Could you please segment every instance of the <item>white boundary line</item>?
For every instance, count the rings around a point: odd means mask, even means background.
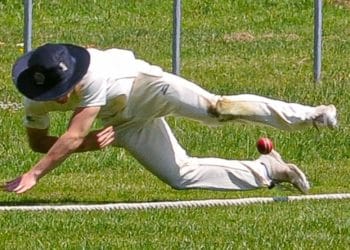
[[[202,200],[180,201],[158,202],[130,203],[93,204],[89,204],[53,205],[33,205],[11,206],[0,206],[0,212],[3,211],[101,211],[124,210],[137,210],[154,209],[177,208],[200,207],[229,206],[246,205],[259,203],[282,202],[288,202],[304,200],[325,200],[346,199],[350,199],[350,193],[341,193],[339,194],[330,194],[308,195],[277,197],[259,197],[235,199],[220,199]]]

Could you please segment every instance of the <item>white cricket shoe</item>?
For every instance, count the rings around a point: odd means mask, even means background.
[[[315,111],[315,115],[313,119],[314,123],[315,126],[319,125],[324,126],[326,126],[332,129],[336,128],[337,126],[337,111],[335,106],[333,105],[320,105],[322,106],[317,106]]]
[[[294,164],[285,163],[278,152],[273,149],[269,154],[261,155],[259,159],[265,165],[267,172],[268,176],[272,181],[272,188],[274,183],[286,182],[290,183],[300,191],[305,194],[309,191],[310,187],[309,183],[306,178],[305,174]]]

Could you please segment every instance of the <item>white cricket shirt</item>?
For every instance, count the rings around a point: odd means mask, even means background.
[[[24,99],[24,107],[25,111],[24,124],[27,127],[41,129],[48,128],[50,123],[49,114],[52,111],[68,111],[73,110],[78,107],[102,106],[98,117],[106,124],[115,124],[122,120],[118,115],[125,107],[128,98],[135,78],[139,72],[147,72],[150,65],[144,61],[136,59],[133,53],[128,50],[116,49],[100,50],[91,48],[87,50],[90,54],[90,64],[87,73],[75,88],[67,103],[61,104],[54,101],[46,101],[44,102],[31,100],[27,98]]]

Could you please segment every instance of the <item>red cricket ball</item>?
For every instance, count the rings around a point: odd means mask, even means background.
[[[269,154],[272,150],[274,147],[273,142],[268,138],[263,137],[258,140],[256,145],[258,150],[261,154]]]

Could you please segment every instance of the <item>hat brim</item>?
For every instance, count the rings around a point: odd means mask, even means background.
[[[12,78],[18,90],[24,95],[30,99],[40,101],[45,101],[54,100],[66,94],[83,78],[87,71],[90,63],[90,54],[85,48],[78,46],[70,44],[59,44],[66,47],[69,53],[75,60],[75,64],[70,77],[55,85],[49,88],[45,85],[41,86],[37,84],[34,80],[32,76],[32,70],[28,67],[28,62],[33,52],[33,51],[28,52],[17,60],[14,65],[12,69]]]

